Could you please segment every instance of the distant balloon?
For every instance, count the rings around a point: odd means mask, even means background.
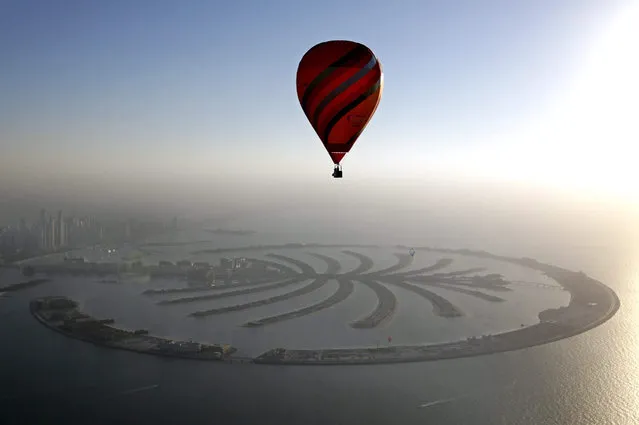
[[[390,344],[392,341],[392,336],[388,336],[388,338],[387,339]]]
[[[410,253],[411,257],[414,257],[415,253],[415,249],[411,248],[409,250],[409,255]]]
[[[300,104],[309,121],[328,152],[335,166],[334,177],[342,177],[340,163],[343,158],[351,149],[377,109],[383,90],[383,76],[381,64],[369,48],[359,43],[342,40],[335,40],[320,43],[311,48],[300,61],[297,72],[297,93]]]

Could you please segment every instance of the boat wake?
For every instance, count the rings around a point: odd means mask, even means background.
[[[455,397],[448,398],[436,400],[420,404],[417,408],[427,408],[432,407],[438,405],[449,403],[463,398],[471,396],[473,394],[466,394]],[[501,391],[507,391],[513,389],[517,383],[517,379],[515,379],[508,385],[503,387]]]
[[[155,389],[159,387],[159,384],[154,384],[156,385],[151,385],[137,388],[123,391],[118,394],[122,395],[127,395],[150,390]]]
[[[418,406],[420,408],[426,408],[434,406],[451,402],[462,397],[454,397],[452,398],[442,399],[424,403]]]

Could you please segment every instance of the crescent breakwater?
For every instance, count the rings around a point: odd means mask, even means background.
[[[319,350],[289,350],[281,348],[271,350],[254,359],[255,363],[291,365],[348,365],[429,361],[477,356],[522,349],[544,344],[577,335],[600,325],[614,316],[620,306],[620,301],[614,291],[602,283],[580,272],[574,272],[555,266],[542,263],[530,258],[517,258],[493,255],[484,251],[441,249],[424,247],[415,249],[420,250],[481,257],[509,262],[538,270],[553,279],[572,295],[569,306],[542,311],[538,316],[541,322],[534,325],[508,332],[476,338],[472,337],[454,342],[424,345],[410,345],[376,348],[331,349]]]
[[[0,293],[7,292],[17,291],[28,288],[33,287],[40,285],[49,281],[51,279],[43,278],[34,279],[27,281],[9,285],[0,288]]]
[[[571,294],[569,306],[541,311],[538,324],[499,334],[438,344],[393,346],[389,347],[298,350],[279,348],[270,350],[251,360],[255,363],[289,365],[344,365],[427,361],[465,357],[515,350],[547,343],[579,334],[603,323],[615,314],[620,304],[618,297],[610,288],[580,272],[574,272],[526,258],[516,258],[493,255],[484,251],[458,250],[418,247],[415,251],[430,251],[439,253],[487,258],[512,263],[540,271],[557,282],[562,288]],[[280,264],[282,281],[271,284],[253,282],[250,288],[238,290],[236,295],[284,284],[289,278],[307,280],[311,283],[288,293],[249,303],[191,313],[196,318],[249,308],[280,301],[318,289],[332,279],[338,281],[339,287],[331,296],[310,306],[248,322],[242,326],[262,326],[306,315],[327,308],[344,300],[353,292],[354,284],[365,284],[377,294],[378,305],[369,315],[350,324],[355,328],[375,327],[392,318],[396,307],[396,298],[386,285],[402,287],[428,300],[435,314],[453,319],[463,314],[445,298],[425,289],[429,286],[465,293],[493,302],[501,302],[501,298],[473,290],[510,291],[505,281],[497,274],[481,276],[462,276],[483,269],[478,268],[453,272],[418,276],[422,269],[399,273],[394,273],[409,264],[405,254],[397,254],[398,264],[379,271],[367,272],[373,267],[372,260],[364,255],[353,251],[342,251],[361,260],[356,270],[339,274],[339,262],[327,256],[312,253],[315,257],[324,259],[328,266],[325,273],[318,273],[304,262],[277,254],[267,256],[290,264],[301,271],[291,270]],[[287,244],[281,245],[210,250],[216,253],[248,250],[294,248],[352,248],[356,247],[379,248],[378,246],[364,245]],[[445,258],[424,269],[431,272],[448,265],[453,260]],[[226,352],[224,359],[246,361],[248,358],[234,358],[232,354]],[[67,332],[68,336],[87,340],[83,335]],[[130,349],[116,344],[102,344],[115,348]],[[202,296],[216,297],[231,296],[221,293]],[[176,289],[161,290],[167,294],[180,292]],[[145,352],[149,351],[138,346],[132,351]],[[178,299],[160,303],[183,302]],[[150,354],[162,354],[156,350]],[[408,247],[395,246],[402,250]]]
[[[236,349],[229,345],[215,345],[198,343],[190,341],[175,341],[148,335],[146,330],[129,331],[109,326],[114,321],[110,319],[98,320],[78,310],[78,303],[65,297],[43,297],[30,302],[30,311],[37,320],[49,328],[68,336],[98,345],[141,353],[200,360],[213,360],[220,361],[227,360]]]
[[[225,235],[229,235],[244,236],[251,235],[257,233],[256,231],[252,230],[244,230],[224,229],[218,228],[216,229],[204,229],[208,232],[214,234]]]

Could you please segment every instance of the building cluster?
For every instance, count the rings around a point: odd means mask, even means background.
[[[171,229],[177,229],[177,218],[173,218],[170,223],[155,222],[132,220],[106,222],[100,222],[94,217],[85,217],[65,216],[62,211],[52,212],[42,209],[34,222],[28,222],[23,217],[18,224],[0,227],[0,256],[9,258],[22,255],[26,256],[38,253],[54,252],[106,242],[111,243],[133,241]]]
[[[244,268],[248,267],[247,259],[243,257],[235,258],[221,258],[219,264],[219,268],[224,271],[233,270]]]
[[[73,217],[65,216],[61,210],[56,213],[50,213],[42,209],[36,222],[28,223],[23,217],[18,225],[11,225],[0,230],[0,248],[3,253],[8,254],[24,251],[33,252],[55,252],[67,248],[71,248],[100,242],[105,237],[105,227],[92,217]]]
[[[175,264],[169,261],[164,260],[160,260],[158,264],[160,267],[169,268],[177,267],[183,270],[191,269],[200,270],[216,269],[219,271],[224,271],[240,269],[250,267],[250,263],[245,257],[241,257],[237,258],[221,258],[219,262],[219,266],[217,267],[207,262],[202,261],[200,262],[192,262],[189,260],[181,260],[176,262]]]
[[[138,351],[174,356],[206,359],[211,360],[223,360],[225,356],[233,353],[237,350],[229,344],[218,345],[203,344],[191,341],[176,341],[150,336],[147,329],[141,329],[130,331],[113,327],[114,319],[96,319],[78,310],[78,303],[64,297],[48,297],[32,301],[30,305],[31,311],[48,325],[85,340],[122,348],[132,349]]]
[[[181,271],[186,273],[187,277],[190,281],[197,282],[213,283],[217,280],[229,279],[233,276],[234,272],[243,269],[250,268],[251,264],[247,259],[243,257],[237,258],[221,258],[218,266],[213,265],[208,262],[192,262],[189,260],[182,260],[175,263],[163,260],[158,263],[159,268],[158,273],[161,274]]]
[[[158,340],[159,341],[156,346],[156,350],[165,354],[190,354],[194,355],[201,354],[210,354],[206,356],[215,359],[221,359],[229,349],[222,346],[215,346],[193,342],[192,340],[188,341]]]
[[[92,218],[64,217],[62,210],[55,213],[49,213],[43,208],[35,222],[29,223],[23,218],[18,225],[11,225],[0,230],[0,248],[4,254],[9,254],[22,251],[37,252],[54,252],[65,248],[79,245],[88,242],[98,242],[103,235],[104,229]]]

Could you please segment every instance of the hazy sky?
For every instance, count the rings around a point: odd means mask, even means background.
[[[434,181],[491,181],[509,185],[550,186],[584,195],[607,194],[639,202],[639,169],[636,165],[639,60],[637,50],[639,10],[636,2],[611,0],[461,1],[268,1],[60,0],[56,1],[6,0],[0,2],[0,190],[16,198],[28,193],[98,191],[97,196],[126,193],[132,199],[163,188],[198,196],[220,196],[248,185],[301,196],[311,184],[329,194],[336,189],[371,194],[384,179],[389,194],[394,182],[428,183]],[[344,181],[331,179],[331,162],[301,110],[295,92],[295,71],[304,52],[319,41],[342,38],[361,42],[372,48],[384,66],[385,87],[379,110],[344,162]]]

